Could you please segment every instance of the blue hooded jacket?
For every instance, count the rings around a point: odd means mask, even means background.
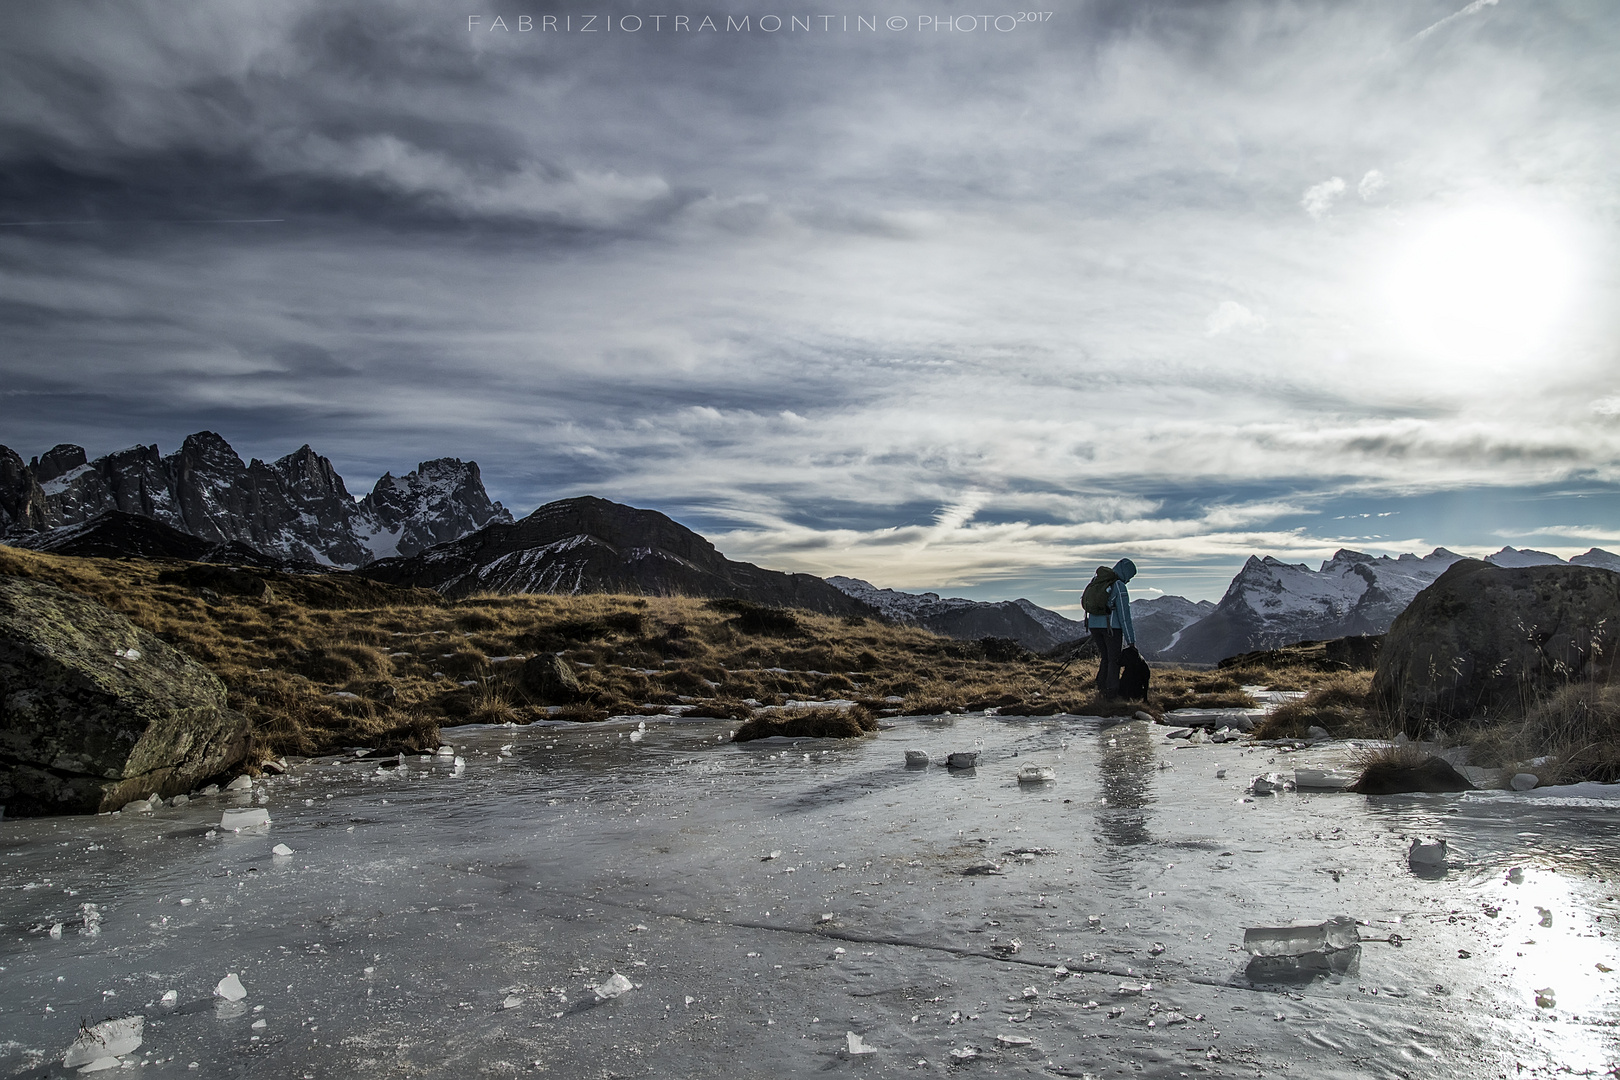
[[[1129,597],[1126,583],[1134,577],[1136,570],[1134,562],[1128,558],[1122,558],[1112,567],[1118,578],[1109,588],[1109,612],[1105,615],[1088,615],[1086,621],[1087,629],[1121,629],[1124,644],[1134,646],[1134,629],[1131,618]]]

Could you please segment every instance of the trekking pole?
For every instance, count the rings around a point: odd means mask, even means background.
[[[1070,656],[1062,665],[1054,675],[1050,677],[1040,690],[1040,694],[1044,695],[1046,691],[1067,669],[1078,656],[1078,652]]]

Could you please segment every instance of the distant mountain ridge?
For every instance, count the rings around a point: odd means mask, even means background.
[[[1212,613],[1216,608],[1216,603],[1207,600],[1194,602],[1178,595],[1164,595],[1130,602],[1132,617],[1138,647],[1143,655],[1151,659],[1174,649],[1184,629]]]
[[[890,619],[920,626],[951,637],[973,639],[990,636],[1015,639],[1027,649],[1041,653],[1065,642],[1087,638],[1085,626],[1024,599],[998,602],[975,601],[962,598],[943,598],[936,593],[915,594],[877,587],[864,580],[842,576],[826,578],[828,584],[869,605]]]
[[[351,569],[382,557],[412,554],[495,522],[511,522],[510,512],[487,496],[476,463],[448,457],[425,462],[401,478],[386,473],[366,496],[356,502],[329,461],[307,445],[275,462],[243,462],[223,437],[207,431],[188,436],[177,451],[164,457],[155,445],[140,445],[89,461],[82,447],[63,443],[25,464],[18,453],[0,445],[0,531],[12,539],[86,523],[112,511],[149,518],[214,545],[235,542],[279,558]]]
[[[1251,556],[1232,581],[1219,604],[1156,649],[1143,651],[1164,662],[1214,663],[1229,656],[1310,640],[1323,640],[1355,635],[1384,633],[1417,594],[1463,557],[1442,547],[1426,555],[1372,556],[1342,548],[1315,571],[1302,564],[1286,564],[1270,557]],[[1562,559],[1548,553],[1506,547],[1484,560],[1497,566],[1512,567],[1563,563]],[[1620,556],[1595,548],[1569,562],[1620,571]]]
[[[586,496],[546,504],[516,523],[493,523],[469,535],[411,556],[378,560],[357,573],[389,584],[425,587],[455,598],[481,593],[558,593],[607,592],[745,599],[756,603],[843,615],[871,615],[874,609],[812,575],[783,573],[727,559],[706,539],[661,513]]]

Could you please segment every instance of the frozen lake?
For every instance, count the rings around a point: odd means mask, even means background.
[[[735,725],[718,721],[625,723],[448,730],[465,763],[308,762],[256,786],[273,824],[237,834],[210,831],[235,795],[142,815],[0,821],[0,1075],[52,1076],[81,1022],[144,1014],[144,1043],[129,1059],[142,1077],[885,1076],[941,1070],[1036,1076],[1502,1077],[1609,1070],[1619,1057],[1620,811],[1596,801],[1492,793],[1390,797],[1297,793],[1244,799],[1251,775],[1292,769],[1294,755],[1231,744],[1188,746],[1141,722],[967,716],[900,722],[862,742],[723,742]],[[1319,922],[1341,914],[1362,921],[1360,954],[1348,971],[1301,983],[1252,985],[1241,948],[1245,927]],[[1417,877],[1405,862],[1412,836],[1447,838],[1453,866],[1441,876]],[[905,767],[905,749],[981,751],[976,771]],[[227,973],[237,973],[249,996],[232,1005],[212,996]],[[1024,764],[1054,765],[1056,781],[1020,786],[1015,773]],[[606,1001],[588,989],[618,972],[635,988]],[[849,1057],[849,1031],[877,1052]],[[981,1056],[960,1065],[949,1054],[972,1046]],[[992,862],[999,874],[961,873]]]

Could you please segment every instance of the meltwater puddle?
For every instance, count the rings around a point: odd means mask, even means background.
[[[149,815],[0,821],[0,1068],[5,1075],[54,1076],[83,1024],[141,1016],[140,1045],[112,1061],[153,1077],[765,1076],[946,1071],[1038,1076],[1462,1076],[1606,1072],[1620,1055],[1615,987],[1619,815],[1600,800],[1245,792],[1253,776],[1291,767],[1288,754],[1234,743],[1189,745],[1144,722],[970,716],[906,720],[860,743],[778,739],[732,745],[727,721],[687,721],[447,730],[460,759],[302,763],[235,802],[268,811],[269,826],[220,833],[221,797]],[[1318,925],[1332,962],[1251,961],[1246,930]],[[906,749],[979,754],[975,770],[906,766]],[[1446,862],[1419,875],[1406,862],[1413,838],[1447,840]],[[1251,938],[1284,954],[1312,935]],[[1019,784],[1025,766],[1049,767],[1054,780]],[[230,1001],[217,990],[233,974],[246,996]]]

